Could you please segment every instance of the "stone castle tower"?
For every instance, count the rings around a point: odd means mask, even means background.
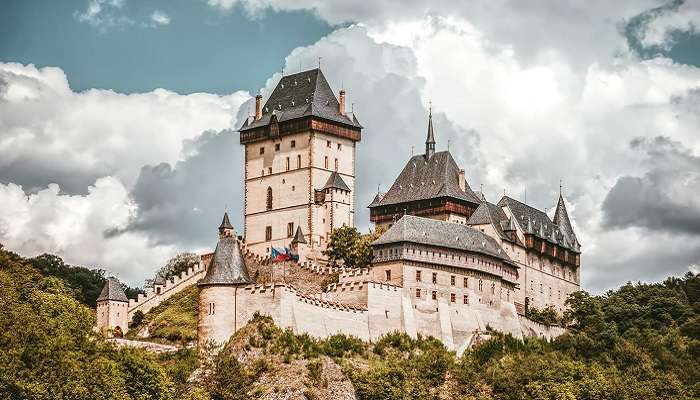
[[[113,277],[109,277],[96,301],[96,307],[97,329],[107,332],[116,336],[120,336],[128,330],[128,308],[129,302],[123,290],[119,281]]]
[[[301,260],[324,260],[323,254],[332,230],[344,226],[353,226],[356,159],[356,145],[361,139],[361,126],[354,114],[346,112],[344,89],[336,97],[320,69],[314,69],[282,77],[263,106],[261,95],[256,96],[255,117],[246,119],[240,130],[240,143],[245,146],[245,201],[244,234],[247,250],[262,256],[270,255],[273,248],[296,247]]]

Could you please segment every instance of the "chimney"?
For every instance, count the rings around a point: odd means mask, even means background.
[[[255,99],[256,99],[255,108],[255,119],[256,121],[261,119],[262,117],[262,95],[258,94]]]
[[[341,115],[345,115],[345,97],[346,93],[344,89],[341,89],[339,93],[339,112]]]
[[[462,191],[466,191],[466,184],[465,175],[465,171],[464,169],[460,169],[459,172],[459,186]]]

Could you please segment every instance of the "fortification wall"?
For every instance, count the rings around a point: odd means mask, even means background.
[[[157,306],[175,294],[184,290],[194,284],[200,279],[204,277],[206,270],[205,266],[209,261],[206,257],[209,255],[203,255],[198,264],[181,273],[179,276],[168,279],[163,285],[159,284],[147,289],[146,294],[139,294],[137,299],[130,299],[128,307],[128,319],[130,321],[136,311],[140,311],[145,314],[152,308]]]
[[[533,321],[523,316],[519,316],[519,322],[522,334],[525,337],[538,337],[550,341],[565,333],[566,329],[559,326],[552,326]]]

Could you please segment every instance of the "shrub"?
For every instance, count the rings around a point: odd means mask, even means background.
[[[323,363],[321,359],[316,359],[306,363],[306,367],[308,371],[308,376],[310,380],[314,386],[321,386],[322,381]]]

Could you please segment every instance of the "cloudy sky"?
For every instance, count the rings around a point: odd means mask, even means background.
[[[68,1],[6,0],[0,6],[0,244],[28,256],[50,251],[72,263],[103,268],[131,284],[139,284],[175,253],[186,250],[200,251],[214,247],[222,211],[227,207],[237,228],[242,226],[242,150],[235,131],[252,108],[254,94],[268,95],[282,74],[315,67],[319,61],[334,90],[344,86],[365,129],[358,153],[357,225],[365,232],[370,227],[366,208],[378,187],[388,188],[414,147],[423,148],[428,104],[432,101],[438,148],[449,149],[466,170],[471,187],[483,187],[490,201],[497,201],[503,192],[549,211],[556,203],[560,178],[583,250],[583,287],[596,293],[629,281],[655,281],[700,267],[700,1],[639,0],[629,1],[533,0],[418,1],[274,0],[72,0]]]

